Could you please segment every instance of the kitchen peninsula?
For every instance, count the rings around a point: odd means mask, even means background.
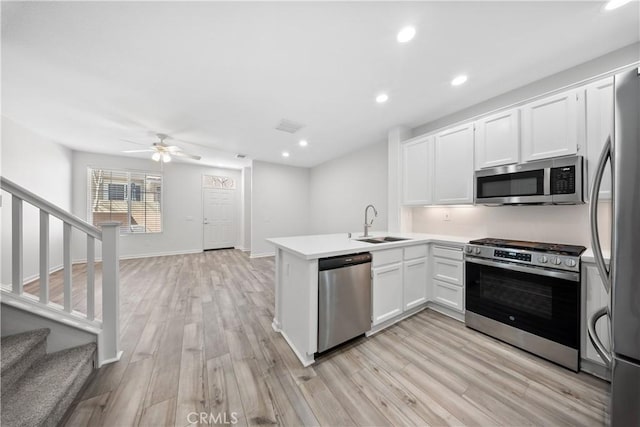
[[[372,253],[372,283],[371,298],[372,310],[371,329],[365,334],[370,335],[425,308],[430,301],[435,303],[433,308],[461,320],[464,312],[464,296],[462,250],[469,237],[406,233],[375,232],[371,238],[388,236],[402,240],[378,243],[361,242],[362,237],[351,237],[346,233],[336,234],[272,238],[266,240],[276,247],[275,296],[275,313],[272,327],[281,333],[304,366],[312,365],[318,346],[318,287],[319,259],[351,254]],[[427,280],[433,276],[441,280]],[[434,259],[443,261],[434,263]]]

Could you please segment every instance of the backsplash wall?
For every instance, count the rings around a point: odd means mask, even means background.
[[[582,245],[590,248],[589,204],[584,205],[554,206],[511,206],[491,207],[481,206],[431,207],[413,208],[412,217],[412,232],[465,236],[471,238],[492,237]],[[601,202],[598,211],[602,248],[606,250],[610,249],[611,202]],[[448,211],[450,220],[445,221],[444,217]]]

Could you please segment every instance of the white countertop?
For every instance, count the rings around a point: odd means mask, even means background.
[[[370,232],[370,237],[390,236],[410,239],[401,241],[380,243],[376,244],[359,241],[355,239],[362,239],[362,232],[354,233],[350,239],[347,233],[270,238],[265,240],[277,247],[309,260],[352,253],[367,252],[414,245],[418,243],[437,243],[461,246],[476,237],[456,236],[415,233],[383,232]]]
[[[584,263],[585,262],[595,263],[595,259],[593,249],[591,248],[587,248],[583,254],[581,255],[581,259]],[[610,261],[610,252],[608,251],[603,251],[604,258],[607,263]]]

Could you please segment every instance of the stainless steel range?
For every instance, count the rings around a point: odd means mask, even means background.
[[[580,315],[580,256],[586,247],[580,246],[497,239],[481,239],[472,241],[465,247],[465,291],[466,307],[465,320],[467,326],[480,331],[552,361],[575,371],[579,371]]]

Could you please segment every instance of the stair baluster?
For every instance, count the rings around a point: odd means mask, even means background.
[[[100,229],[76,217],[5,178],[0,178],[0,187],[12,195],[12,282],[11,289],[1,287],[2,303],[13,304],[21,309],[30,308],[34,311],[54,313],[59,317],[68,319],[77,324],[85,320],[87,327],[100,329],[97,339],[99,365],[119,360],[121,353],[119,349],[119,222],[109,222],[100,224]],[[23,293],[24,281],[23,254],[23,201],[39,208],[40,233],[39,238],[39,276],[40,290],[38,299]],[[73,309],[72,263],[71,244],[73,230],[84,232],[87,237],[87,296],[86,313],[79,313]],[[63,307],[50,302],[50,267],[49,220],[51,215],[63,221]],[[95,320],[95,240],[102,241],[102,322]]]

